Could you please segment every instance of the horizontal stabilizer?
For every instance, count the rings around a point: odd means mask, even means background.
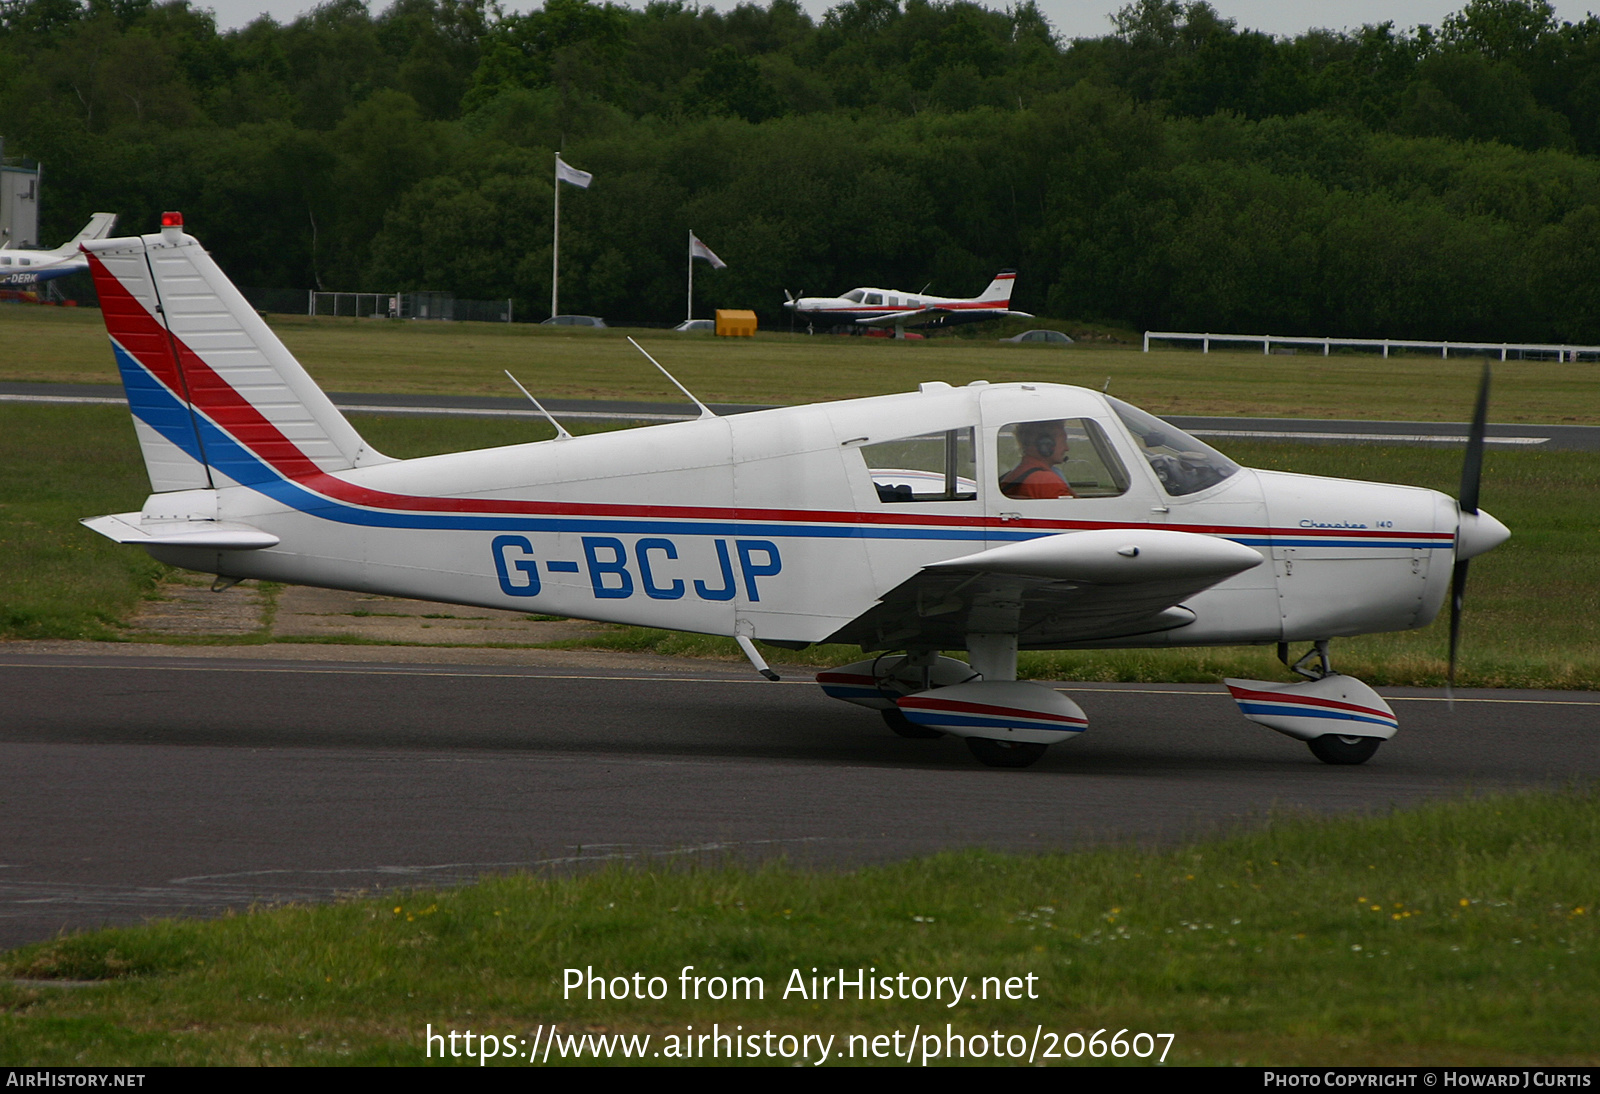
[[[155,521],[143,520],[138,512],[82,519],[82,524],[116,542],[146,546],[177,546],[221,550],[258,550],[277,546],[280,541],[279,537],[243,523],[209,520],[177,520]]]

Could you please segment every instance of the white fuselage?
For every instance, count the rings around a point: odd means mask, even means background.
[[[1457,516],[1455,501],[1431,490],[1244,469],[1207,489],[1172,497],[1108,401],[1091,390],[1047,384],[1003,384],[951,388],[789,408],[359,467],[303,482],[250,468],[242,448],[234,472],[255,484],[152,495],[143,517],[235,521],[276,535],[280,545],[255,552],[152,546],[162,560],[202,571],[484,606],[794,643],[822,642],[925,566],[999,545],[1063,532],[1116,527],[1174,529],[1227,538],[1260,551],[1265,562],[1186,601],[1196,619],[1172,630],[1092,645],[1203,645],[1294,641],[1422,626],[1433,619],[1448,591]],[[1008,424],[1048,419],[1092,420],[1128,476],[1119,496],[1016,499],[998,487],[1006,466],[997,439]],[[897,438],[972,428],[975,440],[971,498],[886,502],[862,453]],[[216,467],[229,468],[221,437],[208,440]]]
[[[47,281],[88,270],[87,260],[77,252],[67,252],[7,249],[0,250],[0,287],[19,289],[26,289]]]

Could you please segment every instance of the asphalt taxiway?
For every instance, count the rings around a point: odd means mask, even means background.
[[[1378,811],[1443,796],[1588,781],[1600,776],[1600,693],[1468,692],[1450,709],[1437,692],[1386,689],[1404,728],[1365,766],[1333,769],[1314,760],[1305,746],[1244,721],[1220,686],[1063,684],[1089,713],[1092,728],[1023,772],[983,769],[956,740],[912,741],[892,736],[873,714],[825,698],[803,670],[771,684],[741,666],[595,653],[266,646],[250,657],[224,650],[53,643],[0,643],[0,819],[0,947],[77,929],[391,888],[450,885],[496,871],[573,869],[609,860],[741,860],[776,857],[827,869],[968,846],[1041,853],[1127,839],[1166,843],[1255,823],[1284,809],[1326,815]]]

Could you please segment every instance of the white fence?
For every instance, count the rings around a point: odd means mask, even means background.
[[[1438,350],[1442,358],[1448,358],[1452,350],[1462,353],[1498,353],[1501,361],[1507,360],[1510,353],[1522,358],[1532,355],[1543,357],[1554,355],[1558,360],[1579,361],[1581,356],[1600,362],[1600,346],[1560,344],[1488,343],[1471,342],[1312,337],[1146,331],[1143,338],[1143,351],[1149,353],[1151,340],[1201,342],[1202,352],[1208,353],[1213,342],[1227,344],[1240,343],[1261,344],[1263,354],[1270,354],[1274,345],[1282,347],[1320,346],[1325,357],[1333,347],[1353,347],[1373,350],[1380,349],[1383,357],[1389,357],[1391,348],[1410,350]]]

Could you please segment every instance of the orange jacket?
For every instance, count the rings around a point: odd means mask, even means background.
[[[1015,467],[1001,476],[1000,483],[1002,493],[1007,497],[1029,499],[1069,497],[1074,496],[1070,487],[1052,463],[1040,457],[1032,455],[1026,457]]]

